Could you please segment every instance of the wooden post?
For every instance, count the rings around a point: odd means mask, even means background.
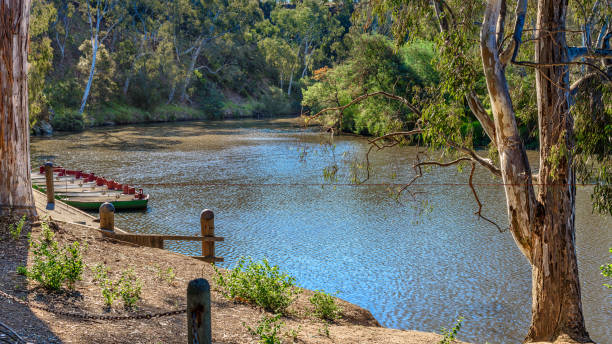
[[[187,290],[187,313],[188,335],[188,343],[192,344],[196,343],[201,344],[212,344],[211,314],[210,286],[206,279],[199,278],[189,282]]]
[[[208,209],[204,209],[201,213],[200,217],[201,227],[201,233],[203,237],[214,237],[214,215],[213,211]],[[215,245],[214,241],[202,241],[202,257],[215,257]]]
[[[106,202],[101,205],[99,209],[100,221],[100,228],[105,230],[114,231],[114,216],[115,208],[112,203]]]
[[[51,162],[46,162],[44,166],[45,166],[46,187],[47,203],[50,204],[55,204],[54,191],[53,170],[54,172],[53,163]]]

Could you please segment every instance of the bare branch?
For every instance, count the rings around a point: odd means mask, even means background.
[[[473,161],[472,163],[472,168],[470,174],[469,181],[469,185],[476,201],[478,205],[478,209],[479,210],[474,213],[479,217],[494,225],[499,231],[500,232],[504,232],[504,231],[498,224],[491,220],[481,214],[482,210],[482,204],[480,201],[476,191],[473,184],[473,177],[475,170],[476,165]]]
[[[349,103],[342,106],[327,108],[320,111],[316,114],[311,116],[307,116],[307,121],[320,117],[323,114],[330,111],[340,111],[341,113],[347,108],[369,97],[381,95],[391,99],[397,100],[405,105],[412,111],[416,114],[420,116],[422,114],[420,110],[406,99],[400,96],[395,95],[384,91],[377,91],[379,92],[367,93],[354,99]]]

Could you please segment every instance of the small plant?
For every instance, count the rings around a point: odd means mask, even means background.
[[[250,327],[243,324],[252,335],[260,337],[259,343],[266,344],[281,344],[282,342],[279,337],[280,337],[280,330],[284,323],[280,320],[281,314],[276,314],[275,316],[271,317],[264,315],[258,323],[256,328],[254,329]]]
[[[136,302],[140,300],[140,296],[142,287],[142,282],[135,275],[133,269],[124,270],[118,283],[119,287],[119,292],[124,302],[126,308],[131,308],[135,306]]]
[[[109,270],[104,264],[97,264],[93,271],[95,272],[94,281],[98,283],[101,289],[102,295],[104,299],[105,305],[110,308],[114,302],[119,296],[116,284],[108,278],[108,274]]]
[[[310,303],[314,306],[314,312],[315,316],[324,320],[333,321],[340,318],[342,310],[340,308],[336,303],[334,296],[325,292],[321,290],[315,290],[314,295],[309,298]]]
[[[121,297],[126,308],[133,308],[140,298],[142,283],[135,275],[133,269],[125,270],[123,271],[119,280],[115,282],[108,277],[110,270],[103,264],[99,264],[93,269],[94,275],[94,281],[99,283],[106,306],[111,307],[114,302],[117,298]]]
[[[608,265],[603,265],[600,267],[601,273],[604,276],[610,278],[612,278],[612,264],[606,264]],[[612,289],[612,284],[610,284],[604,283],[606,284],[602,284],[606,287]],[[611,249],[610,247],[609,252],[612,253],[612,248]]]
[[[294,342],[297,342],[299,334],[301,330],[301,325],[297,325],[299,326],[296,328],[289,329],[285,334],[285,336],[286,336]]]
[[[168,267],[167,269],[158,268],[157,275],[160,280],[164,280],[165,281],[169,284],[173,284],[173,283],[175,279],[176,275],[172,267]]]
[[[454,342],[457,338],[456,337],[461,328],[463,319],[465,319],[463,317],[459,317],[456,321],[455,325],[452,329],[448,330],[444,328],[441,329],[443,337],[438,343],[439,344],[450,344]]]
[[[222,294],[227,298],[231,300],[239,300],[258,305],[268,311],[276,313],[285,313],[290,304],[296,299],[300,291],[295,284],[295,279],[287,274],[280,271],[278,266],[271,266],[265,258],[260,262],[253,262],[252,259],[242,257],[238,262],[234,268],[223,275],[214,265],[215,273],[214,279]]]
[[[51,290],[59,290],[64,283],[71,289],[73,289],[75,282],[82,279],[83,265],[80,244],[76,241],[71,244],[64,247],[60,247],[57,241],[54,240],[54,234],[50,229],[48,223],[42,221],[42,239],[36,242],[30,238],[30,246],[34,256],[32,268],[29,270],[25,267],[18,267],[17,272],[39,283],[45,288]]]
[[[319,332],[322,336],[323,335],[328,338],[330,338],[329,324],[327,323],[326,322],[320,330],[319,328]]]
[[[20,238],[22,230],[25,224],[26,220],[26,215],[23,215],[20,220],[16,223],[13,223],[9,225],[9,229],[10,235],[13,240],[17,240]]]

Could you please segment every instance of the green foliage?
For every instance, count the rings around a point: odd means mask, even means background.
[[[101,292],[106,306],[111,307],[114,302],[119,296],[119,292],[116,283],[109,279],[108,276],[109,269],[103,264],[97,264],[93,270],[95,274],[94,281],[98,283],[101,289]]]
[[[313,313],[318,317],[324,320],[333,321],[337,320],[341,317],[342,311],[340,307],[336,303],[334,296],[325,292],[320,290],[316,290],[313,295],[309,299],[310,302],[314,307]]]
[[[139,278],[136,277],[134,272],[131,268],[123,271],[119,280],[115,281],[111,280],[108,275],[110,271],[104,264],[97,264],[93,270],[94,274],[94,281],[97,282],[101,289],[101,292],[107,307],[111,307],[115,300],[120,297],[123,300],[125,308],[133,308],[140,299],[142,284]]]
[[[295,279],[287,274],[280,271],[278,266],[271,266],[265,258],[259,262],[255,262],[250,258],[241,257],[233,268],[224,274],[215,267],[215,275],[214,280],[223,295],[230,300],[238,300],[254,304],[274,313],[286,313],[288,308],[297,297],[300,292],[295,283]]]
[[[51,230],[47,222],[41,222],[42,232],[42,237],[38,242],[31,239],[29,244],[34,256],[32,267],[29,271],[26,267],[19,267],[18,272],[39,283],[45,288],[51,290],[59,290],[65,284],[73,290],[75,282],[82,279],[83,265],[80,245],[78,241],[72,243],[61,248],[58,243],[54,238],[54,234]]]
[[[51,121],[51,125],[57,130],[62,131],[70,131],[81,130],[85,128],[85,124],[84,120],[83,115],[79,113],[77,109],[58,109]]]
[[[602,276],[612,279],[612,263],[604,265],[603,264],[600,268]],[[612,289],[612,282],[611,284],[607,284],[607,283],[603,285],[606,286],[606,287]],[[612,248],[611,249],[610,247],[609,252],[612,253]]]
[[[158,267],[157,274],[158,279],[165,281],[169,284],[173,284],[176,276],[176,274],[171,266],[166,269],[163,269]]]
[[[255,336],[259,337],[259,343],[266,344],[281,344],[282,342],[280,338],[281,333],[279,332],[284,324],[280,319],[281,315],[277,313],[275,316],[269,317],[265,315],[259,321],[256,328],[254,329],[248,326],[244,325],[251,334]]]
[[[118,283],[119,289],[119,293],[123,301],[126,308],[131,308],[135,306],[136,302],[140,300],[141,291],[142,287],[142,282],[135,275],[133,269],[129,269],[122,272],[121,277]]]
[[[462,325],[463,317],[459,317],[456,321],[456,324],[449,330],[448,330],[444,328],[441,329],[443,337],[438,343],[439,344],[452,344],[457,339],[457,335],[460,330]]]
[[[17,223],[11,223],[9,226],[9,231],[10,235],[13,240],[17,240],[20,238],[22,230],[25,224],[26,220],[26,215],[23,215]]]
[[[30,44],[28,56],[29,67],[28,70],[28,87],[29,109],[30,124],[33,125],[40,119],[46,115],[49,99],[45,91],[46,83],[46,77],[52,69],[53,59],[53,49],[51,45],[51,40],[48,34],[49,27],[55,19],[57,11],[53,4],[42,0],[34,0],[32,3],[30,26]]]
[[[303,92],[302,105],[309,107],[313,114],[324,108],[344,105],[362,94],[383,91],[410,99],[421,95],[425,87],[438,81],[438,75],[430,64],[434,54],[432,43],[421,41],[415,42],[397,51],[389,39],[378,35],[353,35],[345,38],[351,48],[345,62],[331,69],[326,68],[315,71],[313,82]],[[341,128],[343,130],[366,135],[382,135],[394,130],[410,126],[414,122],[415,116],[407,107],[398,102],[390,100],[382,96],[368,98],[344,110],[342,114],[330,112],[321,117],[321,123],[326,126]]]

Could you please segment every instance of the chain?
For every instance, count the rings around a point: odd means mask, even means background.
[[[0,296],[13,301],[19,304],[54,314],[69,317],[90,320],[128,320],[149,319],[182,314],[186,312],[186,308],[170,311],[158,313],[138,314],[134,315],[114,316],[70,312],[53,309],[49,307],[35,304],[28,301],[22,300],[1,290],[0,291]]]
[[[191,344],[199,344],[199,340],[198,333],[197,329],[198,329],[196,317],[196,312],[193,312],[192,315],[192,325],[193,343]]]

